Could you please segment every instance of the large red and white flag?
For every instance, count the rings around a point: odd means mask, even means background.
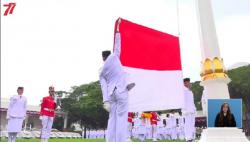
[[[123,19],[122,18],[119,27],[120,37],[121,42],[120,46],[115,48],[120,48],[120,59],[123,66],[125,70],[128,74],[128,82],[133,82],[137,85],[129,92],[129,111],[137,112],[140,111],[152,111],[182,108],[184,103],[183,84],[183,79],[181,63],[179,43],[179,38],[175,36],[145,27],[131,22]],[[117,20],[115,28],[116,30],[118,21]]]

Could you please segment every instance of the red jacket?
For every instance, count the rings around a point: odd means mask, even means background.
[[[53,98],[50,96],[46,96],[48,97],[44,97],[42,101],[40,115],[46,115],[44,116],[54,117],[55,115],[56,103],[55,103]]]
[[[150,118],[151,125],[155,125],[153,124],[157,125],[157,113],[155,112],[151,112],[152,118],[151,116],[151,120]]]
[[[131,123],[133,122],[133,113],[132,112],[128,112],[128,122]]]

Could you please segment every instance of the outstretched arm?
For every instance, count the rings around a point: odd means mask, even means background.
[[[101,75],[100,77],[101,91],[102,89],[103,98],[103,102],[107,102],[109,99],[108,98],[108,94],[107,83],[104,77]]]
[[[118,58],[120,58],[121,48],[121,36],[119,32],[116,32],[115,35],[114,51],[114,53],[117,57],[118,55]]]

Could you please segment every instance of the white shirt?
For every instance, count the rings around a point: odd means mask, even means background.
[[[27,100],[25,96],[23,96],[15,95],[11,97],[10,100],[10,101],[7,113],[7,118],[14,117],[20,118],[24,118],[26,116]]]
[[[195,113],[196,109],[194,102],[194,97],[192,92],[189,88],[185,87],[184,88],[184,98],[185,104],[183,110],[184,115],[186,113]]]
[[[127,85],[126,80],[126,74],[120,61],[120,33],[116,33],[115,42],[115,48],[114,53],[111,54],[106,60],[100,74],[100,81],[103,97],[103,101],[109,101],[110,99],[110,97],[114,91],[115,87],[116,88],[118,92],[122,92],[126,90]]]

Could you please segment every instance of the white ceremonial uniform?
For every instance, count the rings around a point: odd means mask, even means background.
[[[206,117],[207,115],[207,104],[208,106],[207,102],[208,98],[207,92],[204,88],[201,100],[202,104],[202,107],[203,113]]]
[[[93,130],[90,130],[89,138],[92,139],[93,137]]]
[[[165,135],[165,139],[169,139],[167,140],[171,139],[172,127],[171,119],[170,116],[168,117],[166,117],[166,127],[164,133]]]
[[[174,140],[178,139],[177,138],[177,127],[176,118],[174,114],[170,114],[170,121],[169,119],[171,128],[171,133],[170,136],[171,134],[171,139]]]
[[[153,137],[153,136],[152,133],[153,135],[152,131],[152,127],[150,123],[150,119],[146,119],[146,131],[147,135],[146,133],[146,139],[152,139]]]
[[[183,140],[185,136],[184,129],[184,117],[183,116],[179,116],[178,119],[178,123],[177,134],[179,139]]]
[[[109,114],[107,140],[109,142],[125,142],[127,137],[127,130],[128,108],[128,93],[126,79],[126,74],[123,68],[119,58],[120,54],[120,33],[116,33],[115,42],[115,50],[113,54],[109,55],[105,62],[101,72],[100,75],[100,80],[103,97],[103,102],[109,102],[110,104],[110,110]]]
[[[96,138],[99,139],[100,135],[100,134],[99,130],[96,130]]]
[[[22,128],[23,120],[25,119],[26,115],[27,101],[26,97],[17,95],[10,97],[10,101],[9,106],[7,112],[7,118],[8,122],[7,126],[8,136],[8,141],[11,142],[15,142],[17,134],[17,133],[21,132]]]
[[[90,130],[88,131],[86,131],[86,139],[89,139],[90,134]],[[82,132],[82,138],[84,138],[84,129]]]
[[[194,140],[195,138],[195,118],[196,108],[194,102],[194,97],[192,92],[189,88],[185,87],[184,86],[185,105],[183,109],[183,114],[185,118],[184,133],[185,131],[185,140],[189,141],[190,140]]]
[[[163,140],[164,138],[165,140],[165,133],[164,135],[165,131],[165,126],[163,122],[163,120],[166,118],[161,118],[157,126],[158,127],[157,130],[157,139]]]
[[[146,124],[147,126],[146,121],[145,119],[141,119],[141,121],[139,123],[137,134],[138,139],[142,142],[146,140],[145,139],[147,138],[147,128]]]
[[[141,121],[140,118],[136,117],[135,119],[134,117],[134,126],[133,131],[134,129],[134,135],[133,133],[134,138],[138,138],[138,134],[139,128],[141,122],[139,121]]]

